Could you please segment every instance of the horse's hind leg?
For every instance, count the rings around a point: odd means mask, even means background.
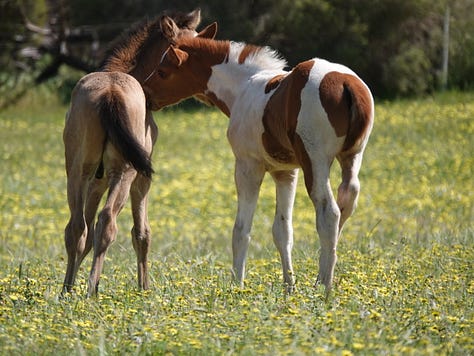
[[[147,212],[147,199],[149,190],[151,183],[151,179],[138,174],[131,187],[131,200],[134,225],[131,232],[132,236],[132,241],[137,257],[137,275],[139,287],[145,290],[149,288],[147,257],[150,244],[151,235]]]
[[[86,201],[84,214],[87,227],[87,237],[84,249],[78,258],[78,267],[90,251],[92,247],[95,229],[95,219],[99,204],[104,193],[107,188],[107,182],[105,178],[99,179],[95,178],[89,183],[88,193]]]
[[[324,284],[327,294],[331,291],[332,285],[334,270],[337,259],[338,225],[339,227],[340,213],[339,208],[333,196],[330,184],[329,177],[331,162],[327,157],[320,157],[316,156],[311,158],[311,166],[303,166],[305,177],[305,181],[307,189],[316,211],[316,228],[319,236],[321,249],[319,265],[318,282]]]
[[[89,278],[88,289],[88,296],[97,294],[99,281],[102,270],[106,252],[111,244],[115,241],[117,233],[117,225],[116,220],[117,216],[122,209],[128,197],[131,184],[136,175],[136,170],[129,168],[124,171],[117,169],[114,174],[112,168],[108,174],[109,180],[109,190],[106,202],[104,208],[99,214],[93,240],[94,253],[92,266]]]
[[[90,226],[84,213],[84,199],[89,188],[90,177],[93,172],[93,165],[85,165],[81,166],[72,167],[68,170],[67,191],[68,203],[71,214],[70,219],[65,229],[65,243],[68,259],[66,273],[63,285],[63,293],[71,291],[74,284],[79,267],[84,257],[90,249],[87,247],[88,243],[88,236],[90,232],[88,228]]]
[[[355,210],[360,189],[360,185],[358,175],[361,166],[362,156],[362,152],[354,154],[340,154],[337,158],[342,170],[342,182],[338,189],[337,201],[341,214],[339,225],[339,234],[341,233],[344,223],[352,214]]]
[[[83,197],[87,184],[87,177],[71,175],[68,179],[67,188],[68,201],[71,214],[70,219],[65,229],[65,245],[67,253],[67,267],[62,292],[64,293],[71,292],[76,277],[78,266],[79,268],[78,256],[85,247],[85,244],[87,236],[87,224],[86,224],[83,212]]]
[[[293,290],[295,281],[293,273],[292,262],[293,233],[292,220],[292,215],[298,174],[298,170],[293,170],[289,171],[279,171],[271,173],[276,185],[276,208],[274,221],[272,230],[273,236],[273,240],[280,254],[283,271],[283,278],[289,293]]]

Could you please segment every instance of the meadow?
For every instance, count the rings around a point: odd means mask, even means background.
[[[153,239],[150,257],[151,289],[143,293],[136,286],[136,262],[130,239],[131,218],[128,204],[119,218],[119,236],[108,252],[98,298],[84,298],[91,259],[88,255],[81,268],[74,293],[64,298],[59,297],[66,264],[63,231],[68,219],[62,136],[65,108],[46,93],[33,93],[0,115],[0,355],[65,354],[90,355],[122,354],[279,355],[465,355],[474,354],[474,93],[446,93],[415,100],[377,102],[375,124],[360,175],[362,189],[357,210],[347,223],[339,244],[334,290],[327,301],[322,289],[313,287],[316,278],[319,242],[314,229],[314,211],[300,176],[294,214],[296,293],[284,294],[279,259],[270,234],[274,210],[274,186],[269,176],[264,181],[254,222],[245,288],[238,288],[231,282],[231,232],[236,209],[232,154],[225,135],[227,119],[213,108],[175,108],[154,114],[161,132],[153,158],[156,173],[150,194],[149,209]],[[332,188],[339,184],[338,167],[333,165]]]

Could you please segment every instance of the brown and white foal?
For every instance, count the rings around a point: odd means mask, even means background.
[[[251,226],[260,188],[265,172],[270,172],[276,184],[276,211],[272,230],[274,242],[281,256],[284,281],[291,291],[294,285],[294,279],[291,254],[293,243],[292,212],[299,166],[303,170],[306,188],[316,210],[316,226],[321,246],[318,281],[325,285],[327,293],[331,290],[336,260],[336,246],[344,223],[354,210],[360,189],[358,175],[361,165],[363,153],[373,125],[374,107],[372,95],[362,80],[347,67],[316,58],[301,63],[288,72],[283,69],[287,63],[269,48],[197,37],[176,39],[176,27],[171,19],[164,17],[161,23],[162,31],[173,43],[160,59],[154,75],[149,81],[150,98],[156,107],[163,107],[195,95],[218,106],[230,119],[227,135],[236,159],[235,176],[238,198],[238,209],[232,236],[233,258],[233,271],[238,282],[243,284],[246,256],[250,240]],[[331,165],[336,157],[342,169],[342,182],[339,187],[336,201],[331,190],[329,179]]]

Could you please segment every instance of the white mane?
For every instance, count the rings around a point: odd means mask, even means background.
[[[276,51],[267,46],[263,47],[255,47],[256,49],[249,54],[241,65],[247,66],[249,69],[258,70],[283,70],[287,65],[286,60]],[[228,61],[231,62],[238,63],[239,57],[242,52],[248,45],[244,43],[238,42],[230,42],[230,47]]]

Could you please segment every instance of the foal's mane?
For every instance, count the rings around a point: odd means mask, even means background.
[[[183,28],[192,29],[188,27],[189,20],[184,13],[178,12],[166,12],[151,19],[145,18],[135,24],[112,41],[105,53],[102,61],[99,67],[100,71],[118,71],[128,73],[132,70],[135,64],[135,60],[140,51],[153,35],[161,35],[160,20],[163,15],[171,17],[179,28]]]
[[[222,52],[227,49],[226,58],[226,62],[239,64],[244,66],[251,71],[272,70],[283,70],[287,65],[286,61],[279,52],[267,46],[258,46],[241,42],[235,42],[227,40],[217,40],[195,37],[193,38],[184,38],[179,42],[179,46],[186,50],[186,49],[197,48],[206,48],[210,55],[223,53]]]
[[[230,42],[230,46],[229,61],[233,60],[238,62],[239,64],[243,64],[254,70],[283,70],[287,65],[286,61],[279,52],[267,46],[259,46],[238,42]]]

